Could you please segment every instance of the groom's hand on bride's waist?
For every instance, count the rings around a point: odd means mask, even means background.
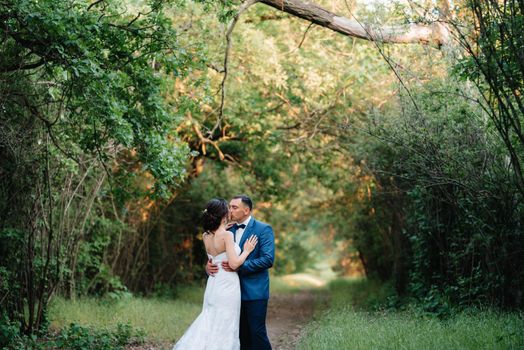
[[[222,264],[222,266],[224,270],[229,272],[233,272],[238,271],[233,269],[229,266],[229,265],[228,261],[223,261]]]
[[[206,273],[210,276],[214,276],[217,272],[218,274],[219,267],[215,264],[212,263],[211,259],[209,259],[206,265]]]

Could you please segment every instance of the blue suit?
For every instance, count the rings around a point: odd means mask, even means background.
[[[238,273],[240,279],[241,291],[241,298],[240,341],[242,350],[269,350],[271,347],[267,334],[265,323],[269,293],[269,274],[268,269],[273,266],[275,254],[274,235],[272,227],[269,225],[251,218],[242,235],[239,245],[242,250],[244,242],[251,236],[255,234],[258,238],[258,243],[253,252],[248,256],[243,265],[239,268]],[[232,230],[234,234],[236,230]]]

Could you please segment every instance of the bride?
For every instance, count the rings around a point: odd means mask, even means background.
[[[211,199],[203,213],[202,221],[205,232],[203,236],[203,240],[208,256],[214,264],[220,266],[219,272],[213,276],[208,277],[203,303],[202,311],[174,347],[173,350],[235,350],[240,349],[239,333],[241,294],[239,278],[236,272],[229,272],[221,268],[221,262],[227,260],[231,268],[235,270],[242,265],[247,257],[254,249],[257,243],[257,237],[253,235],[245,241],[243,252],[234,240],[232,233],[226,230],[227,219],[229,215],[228,202],[223,199]]]

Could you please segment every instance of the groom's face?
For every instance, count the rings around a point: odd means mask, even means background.
[[[248,206],[246,206],[239,198],[237,199],[232,199],[229,206],[230,208],[230,213],[231,219],[232,221],[241,222],[245,220],[249,215],[250,214],[250,210]]]

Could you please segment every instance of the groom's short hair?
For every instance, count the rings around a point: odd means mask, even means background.
[[[251,211],[253,207],[253,203],[249,196],[248,196],[244,194],[240,194],[233,197],[233,199],[240,199],[242,203],[243,203],[249,207],[250,211]]]

